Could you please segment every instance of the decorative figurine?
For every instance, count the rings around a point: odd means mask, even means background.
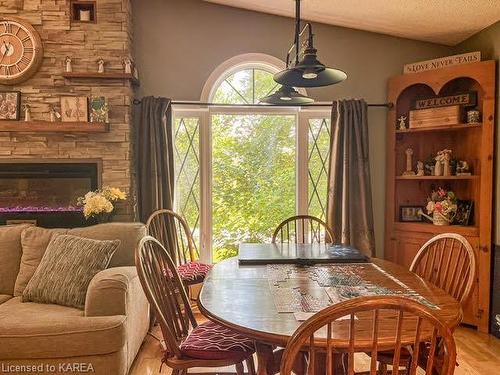
[[[29,104],[25,104],[24,108],[24,112],[25,120],[26,122],[31,121],[31,111],[30,106]]]
[[[406,170],[407,171],[403,172],[403,176],[414,176],[415,174],[415,172],[411,169],[413,169],[412,165],[412,161],[413,149],[411,148],[407,148],[405,152],[406,156]]]
[[[424,167],[424,163],[421,161],[417,161],[417,171],[416,175],[419,176],[424,176],[425,174]]]
[[[398,120],[397,130],[405,130],[406,128],[406,121],[407,117],[402,115],[402,116],[399,117]]]
[[[443,159],[443,176],[451,176],[451,170],[450,165],[451,155],[452,151],[447,149],[446,149],[442,151]]]
[[[443,167],[442,169],[443,156],[442,151],[440,151],[436,154],[438,155],[435,157],[434,176],[439,176],[443,175]]]
[[[69,73],[73,72],[72,65],[72,58],[68,56],[67,56],[65,60],[65,68],[67,73]]]
[[[124,73],[127,74],[132,74],[132,62],[130,58],[129,57],[125,57],[122,62],[122,63],[124,67]]]
[[[459,176],[470,176],[471,174],[468,163],[467,161],[458,161],[456,171],[456,175]]]
[[[104,61],[101,57],[97,62],[98,66],[98,73],[103,73],[105,72],[104,67],[105,62]]]
[[[60,120],[61,116],[59,112],[57,112],[57,111],[53,105],[51,105],[50,108],[50,114],[49,112],[50,118],[50,122],[56,122],[59,118]]]

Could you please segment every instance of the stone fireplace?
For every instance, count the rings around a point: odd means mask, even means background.
[[[78,23],[71,20],[70,1],[0,1],[0,13],[20,18],[32,24],[41,36],[44,50],[43,62],[39,70],[27,81],[14,85],[0,85],[1,90],[21,91],[21,108],[26,104],[30,105],[32,121],[49,121],[51,107],[60,108],[61,96],[105,96],[109,105],[109,132],[101,133],[34,131],[10,131],[0,132],[0,166],[4,167],[10,163],[20,167],[20,162],[40,164],[32,166],[40,172],[47,171],[44,163],[67,165],[72,162],[76,166],[89,160],[98,161],[99,168],[98,185],[118,187],[130,197],[117,205],[113,221],[129,221],[135,219],[133,193],[132,104],[135,89],[130,80],[90,78],[63,78],[66,56],[73,58],[73,72],[97,72],[97,59],[104,59],[106,72],[123,73],[122,59],[132,56],[132,35],[131,6],[129,0],[99,0],[97,6],[97,23]],[[31,194],[41,194],[38,184],[29,184],[24,197],[29,198]],[[74,195],[96,185],[94,181],[83,186],[68,184],[75,189]],[[52,183],[63,189],[61,184],[52,178]],[[15,189],[23,190],[18,181]],[[48,181],[39,179],[41,185]],[[28,199],[24,204],[31,204]]]
[[[22,222],[28,222],[45,227],[69,227],[82,226],[88,224],[83,217],[82,210],[78,203],[78,198],[84,195],[89,191],[100,187],[101,162],[97,161],[86,160],[65,162],[59,161],[20,160],[13,162],[0,162],[0,224],[12,224]]]

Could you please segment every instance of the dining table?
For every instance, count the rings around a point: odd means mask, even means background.
[[[457,326],[462,318],[462,311],[459,302],[442,290],[400,265],[378,258],[370,258],[366,263],[327,263],[321,254],[328,252],[330,244],[258,244],[242,243],[239,249],[244,261],[240,262],[239,258],[235,257],[224,260],[215,265],[206,278],[198,299],[198,306],[201,312],[211,320],[254,339],[256,343],[258,375],[272,374],[277,370],[273,350],[279,347],[286,347],[287,343],[295,331],[312,312],[302,311],[297,299],[304,297],[313,302],[312,311],[337,302],[334,297],[342,287],[342,277],[347,279],[358,278],[358,274],[369,283],[372,289],[393,290],[402,295],[407,294],[432,308],[437,316],[451,327]],[[336,346],[341,348],[349,346],[349,334],[345,325],[338,325]],[[319,259],[319,263],[313,262],[297,265],[294,259],[298,253],[303,254],[314,254],[313,259]],[[394,319],[381,319],[380,323],[380,331],[394,329]],[[380,348],[391,349],[392,342],[380,343]],[[249,261],[248,253],[255,257],[255,262]],[[407,345],[412,344],[409,334]],[[301,274],[294,280],[293,275]],[[309,280],[304,274],[311,275]],[[332,278],[336,283],[329,283]],[[298,290],[298,297],[293,295]],[[402,344],[406,340],[403,335]]]

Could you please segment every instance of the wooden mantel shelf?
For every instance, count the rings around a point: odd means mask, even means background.
[[[77,122],[59,122],[37,121],[4,121],[0,121],[0,132],[43,132],[76,133],[74,132],[83,133],[102,133],[109,132],[109,124],[103,123]]]
[[[130,81],[134,85],[139,86],[140,84],[139,80],[132,75],[134,74],[115,72],[107,72],[103,73],[91,72],[63,72],[62,76],[67,79],[96,79],[119,80],[126,80]]]

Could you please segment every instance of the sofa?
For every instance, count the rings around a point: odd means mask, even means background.
[[[24,224],[0,227],[0,373],[21,374],[88,373],[107,375],[122,375],[127,374],[149,328],[149,306],[141,286],[134,263],[134,252],[139,241],[146,233],[145,225],[138,223],[107,223],[89,227],[70,229],[46,229]],[[33,274],[50,240],[56,235],[65,233],[100,240],[120,239],[120,244],[113,256],[107,269],[98,273],[92,280],[87,291],[84,310],[62,306],[21,301],[22,292]]]

